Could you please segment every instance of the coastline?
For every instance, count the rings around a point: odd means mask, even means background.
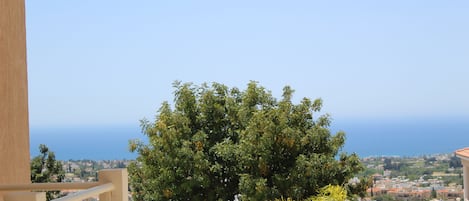
[[[342,151],[349,153],[355,152],[362,158],[374,156],[388,156],[411,157],[427,155],[452,153],[458,149],[469,146],[469,122],[466,118],[459,121],[444,120],[431,120],[425,121],[421,120],[409,121],[404,120],[398,121],[372,121],[358,120],[352,121],[339,119],[332,121],[331,132],[346,131],[346,140]],[[148,143],[147,137],[141,133],[140,127],[136,125],[104,125],[102,126],[73,126],[51,127],[31,127],[30,134],[30,146],[31,158],[39,154],[38,148],[39,144],[46,144],[56,155],[58,160],[72,160],[87,159],[96,160],[135,159],[138,154],[128,152],[128,141],[132,139],[138,139]]]

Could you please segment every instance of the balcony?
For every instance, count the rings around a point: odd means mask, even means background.
[[[100,201],[128,201],[128,174],[126,169],[109,169],[105,170],[98,171],[98,182],[74,183],[42,183],[20,184],[5,184],[0,185],[0,192],[7,191],[3,197],[3,201],[46,201],[45,192],[37,192],[40,191],[71,190],[82,190],[75,193],[53,200],[56,201],[80,201],[98,196]]]

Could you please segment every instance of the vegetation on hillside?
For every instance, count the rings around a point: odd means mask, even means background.
[[[440,159],[434,156],[422,156],[418,157],[381,157],[367,158],[362,160],[366,167],[364,171],[359,174],[365,176],[370,176],[377,173],[382,175],[386,169],[390,172],[389,176],[390,178],[403,177],[413,180],[424,179],[426,180],[440,178],[445,182],[445,185],[462,185],[462,166],[461,161],[457,156],[445,157],[440,157],[445,159]]]

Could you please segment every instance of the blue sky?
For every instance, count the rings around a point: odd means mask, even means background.
[[[98,0],[38,1],[26,0],[30,122],[31,126],[104,125],[136,125],[142,117],[153,118],[162,101],[173,99],[171,84],[175,80],[198,83],[215,81],[244,89],[249,80],[257,80],[278,98],[284,85],[289,85],[296,90],[295,97],[323,98],[324,104],[323,111],[331,114],[334,119],[452,118],[469,117],[469,12],[469,1],[396,0],[392,1],[134,1]]]

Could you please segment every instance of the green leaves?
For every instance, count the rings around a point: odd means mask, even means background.
[[[31,182],[34,183],[62,182],[65,176],[65,172],[62,168],[61,162],[57,161],[56,162],[55,153],[49,150],[47,146],[41,143],[39,147],[40,154],[31,160]],[[46,196],[47,200],[51,200],[57,198],[60,192],[57,191],[47,191]]]
[[[279,102],[264,88],[251,81],[245,91],[215,83],[198,86],[188,83],[174,82],[175,105],[173,109],[166,101],[159,109],[154,122],[142,120],[142,129],[149,138],[149,146],[137,141],[132,141],[129,145],[130,150],[140,152],[137,162],[129,167],[132,188],[135,200],[232,200],[239,194],[242,200],[273,200],[282,196],[303,199],[317,194],[320,188],[329,184],[342,185],[362,168],[357,156],[344,154],[336,157],[345,142],[345,133],[331,134],[328,128],[331,122],[329,115],[325,114],[314,118],[313,112],[319,112],[322,106],[322,99],[311,100],[305,97],[298,105],[291,102],[294,90],[287,86],[283,89],[283,99]]]
[[[347,191],[343,187],[336,185],[328,185],[320,189],[319,194],[315,196],[308,199],[308,200],[315,201],[345,201],[347,198]]]

